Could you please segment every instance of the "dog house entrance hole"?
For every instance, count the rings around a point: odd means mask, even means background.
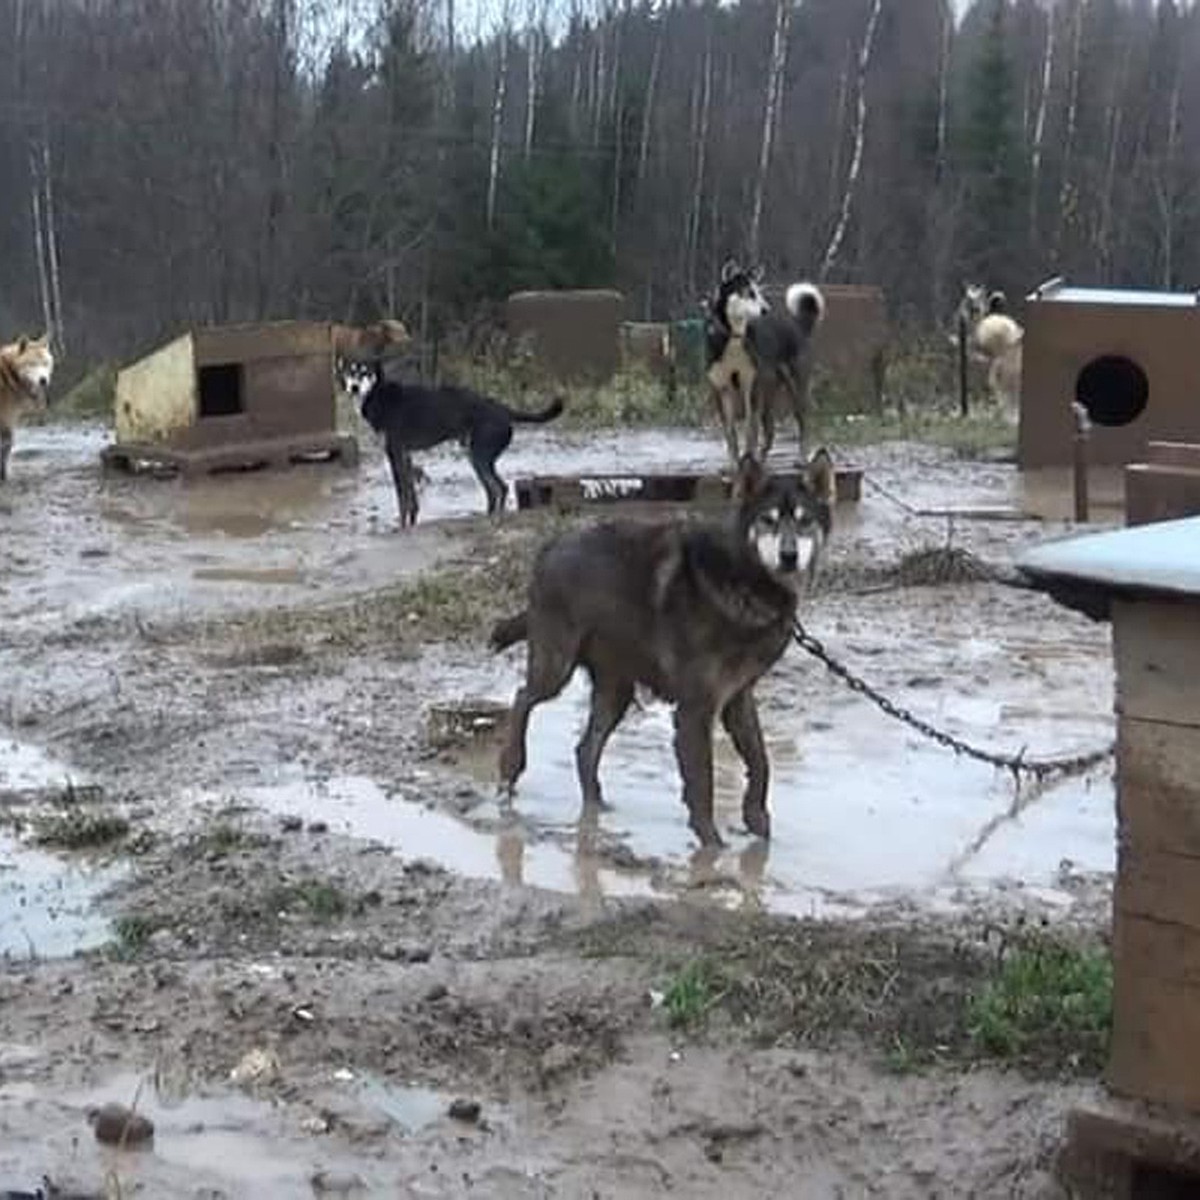
[[[244,411],[242,367],[238,362],[199,367],[198,372],[199,398],[199,417],[204,418],[236,415]]]
[[[1108,427],[1118,427],[1130,424],[1144,412],[1149,398],[1149,384],[1146,374],[1138,364],[1128,357],[1117,355],[1104,355],[1093,359],[1082,368],[1076,379],[1075,394],[1077,402],[1083,406],[1093,424]]]

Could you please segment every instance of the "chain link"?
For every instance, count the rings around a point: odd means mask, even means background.
[[[1115,746],[1070,756],[1033,760],[1024,758],[1024,750],[1017,754],[1002,754],[981,749],[935,727],[887,698],[833,657],[818,638],[809,633],[797,618],[794,623],[794,636],[798,645],[818,659],[834,674],[843,680],[852,691],[868,698],[884,712],[959,755],[963,755],[1010,772],[1018,782],[1023,773],[1033,775],[1039,782],[1054,776],[1067,777],[1085,772],[1113,755]]]

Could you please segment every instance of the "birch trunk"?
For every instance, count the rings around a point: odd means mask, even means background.
[[[949,5],[944,3],[942,7],[942,35],[939,53],[938,84],[938,104],[935,149],[935,162],[934,175],[935,183],[940,185],[945,173],[947,153],[948,107],[948,90],[951,50],[954,32],[954,15]]]
[[[47,269],[47,253],[42,208],[40,170],[36,154],[31,146],[29,154],[30,162],[31,202],[35,255],[38,272],[40,306],[42,310],[44,329],[53,343],[54,335],[54,327],[51,295]]]
[[[1030,167],[1030,201],[1029,224],[1031,241],[1036,245],[1042,159],[1049,94],[1053,73],[1056,39],[1055,8],[1050,8],[1047,12],[1047,31],[1041,66],[1041,84],[1032,139]]]
[[[1067,220],[1074,207],[1074,186],[1072,178],[1073,160],[1078,120],[1078,99],[1083,20],[1086,8],[1086,0],[1077,0],[1072,13],[1073,23],[1071,57],[1068,90],[1068,101],[1061,181],[1059,192],[1059,210],[1053,249],[1051,258],[1055,266],[1059,262]]]
[[[882,6],[882,0],[872,0],[858,62],[857,97],[853,152],[844,189],[839,217],[824,256],[820,271],[821,281],[826,279],[838,255],[848,227],[855,193],[861,169],[865,142],[867,114],[866,87],[875,34]]]
[[[61,280],[53,189],[53,177],[48,136],[44,138],[42,144],[42,156],[46,238],[48,253],[50,281],[50,292],[54,323],[54,345],[59,356],[66,354],[65,333],[61,293]]]
[[[661,56],[664,33],[664,25],[660,23],[655,41],[645,96],[638,155],[637,181],[640,189],[645,177],[648,160],[651,136],[654,102],[661,61]]]
[[[748,245],[749,261],[757,263],[759,256],[761,219],[774,135],[786,61],[788,31],[790,27],[791,0],[778,0],[769,66],[768,81],[760,143],[759,159],[755,182]]]
[[[540,38],[540,32],[537,27],[531,27],[528,33],[526,107],[523,152],[524,159],[528,161],[532,150],[538,89],[538,77]]]
[[[506,11],[500,37],[499,62],[493,107],[489,159],[489,167],[486,203],[486,226],[489,231],[493,230],[500,166],[500,148],[505,98],[507,87],[509,41],[508,16]]]
[[[846,60],[839,75],[835,123],[827,193],[827,205],[830,212],[834,211],[837,203],[837,193],[841,177],[841,164],[849,81],[851,50],[848,45]]]
[[[699,119],[696,140],[696,156],[692,190],[692,205],[689,223],[687,263],[688,267],[687,276],[690,290],[694,294],[696,290],[700,230],[703,207],[707,148],[709,137],[711,89],[712,83],[712,45],[710,33],[705,52],[700,89]]]
[[[1160,205],[1162,224],[1162,269],[1161,287],[1168,291],[1174,283],[1175,203],[1175,180],[1181,85],[1181,72],[1177,66],[1169,104],[1166,157]]]

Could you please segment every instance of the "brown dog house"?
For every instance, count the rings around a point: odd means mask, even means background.
[[[1026,298],[1023,346],[1018,460],[1022,469],[1069,466],[1072,462],[1076,423],[1072,402],[1084,407],[1092,423],[1087,456],[1094,465],[1123,465],[1142,458],[1150,441],[1200,441],[1200,305],[1196,294],[1069,287],[1055,279]]]
[[[104,463],[132,467],[144,463],[190,472],[282,465],[314,456],[335,457],[348,464],[357,462],[357,443],[351,435],[338,433],[333,353],[335,327],[328,323],[301,321],[194,328],[119,372],[114,412],[116,443],[104,451]]]
[[[825,315],[815,332],[813,343],[814,380],[824,380],[838,406],[853,411],[882,408],[889,326],[885,292],[876,285],[818,284],[826,303]],[[773,284],[764,289],[771,306],[782,308],[785,302],[787,285]]]
[[[621,358],[620,329],[625,316],[625,298],[620,291],[606,289],[523,291],[509,295],[505,308],[505,325],[510,336],[527,341],[535,363],[551,378],[561,382],[582,381],[601,383],[611,378],[619,367]]]

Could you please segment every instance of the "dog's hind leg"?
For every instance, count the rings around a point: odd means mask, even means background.
[[[605,808],[598,777],[599,762],[608,739],[625,714],[634,697],[634,687],[620,676],[593,671],[591,705],[588,723],[576,749],[577,770],[585,808]]]
[[[770,821],[767,809],[767,797],[769,777],[769,763],[752,689],[748,686],[727,702],[721,714],[722,722],[746,768],[747,778],[743,802],[743,818],[748,830],[757,837],[770,838]]]
[[[8,464],[13,444],[13,430],[7,426],[0,426],[0,483],[6,482],[8,473]]]
[[[404,528],[415,523],[419,507],[413,475],[411,455],[402,447],[389,438],[385,446],[397,499],[400,526]]]
[[[676,708],[674,745],[679,768],[684,784],[683,800],[689,811],[689,825],[705,847],[721,847],[723,842],[715,826],[713,805],[714,797],[712,738],[713,711],[707,703],[683,702]]]
[[[498,515],[504,511],[507,495],[507,486],[496,470],[495,462],[511,442],[513,428],[507,424],[503,427],[493,426],[480,427],[472,434],[468,448],[472,467],[485,491],[488,516]]]
[[[538,705],[557,696],[567,684],[576,666],[577,645],[553,644],[540,630],[530,629],[528,640],[526,682],[518,691],[510,711],[506,741],[500,755],[499,768],[501,789],[510,795],[526,766],[526,743],[528,724],[533,709]]]

